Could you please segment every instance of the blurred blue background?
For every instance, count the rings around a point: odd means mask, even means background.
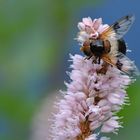
[[[70,70],[69,67],[70,63],[67,61],[69,58],[69,53],[73,54],[77,53],[80,54],[78,43],[72,38],[75,38],[78,30],[77,27],[77,23],[82,20],[83,17],[89,16],[93,18],[97,18],[102,17],[104,23],[112,24],[112,23],[121,17],[131,13],[135,14],[136,20],[131,29],[124,38],[132,52],[127,55],[136,62],[137,66],[140,68],[139,54],[140,50],[139,44],[140,20],[140,14],[139,1],[117,0],[91,0],[87,1],[83,0],[70,0],[72,1],[56,0],[1,0],[0,3],[0,140],[29,140],[32,134],[31,132],[32,122],[36,112],[44,98],[51,100],[50,93],[57,90],[65,88],[63,82],[64,80],[68,80],[68,77],[65,72]],[[139,132],[140,128],[140,110],[139,108],[140,104],[139,99],[140,101],[140,80],[138,79],[133,85],[129,87],[128,92],[130,99],[131,105],[126,107],[118,114],[125,117],[122,119],[124,128],[119,130],[119,135],[111,135],[113,140],[133,140],[139,140],[140,136]]]

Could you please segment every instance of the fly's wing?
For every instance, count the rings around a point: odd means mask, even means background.
[[[118,58],[118,59],[117,63],[118,62],[123,65],[120,67],[120,70],[124,72],[130,76],[133,76],[131,77],[135,76],[139,76],[140,74],[140,73],[134,62],[135,61],[130,60],[127,56],[119,52],[116,57]]]
[[[127,56],[121,53],[119,53],[115,56],[114,56],[107,54],[102,57],[103,60],[109,64],[115,67],[124,73],[128,75],[133,77],[135,76],[139,76],[140,74],[140,73],[134,62],[132,61],[127,57],[125,57]]]
[[[116,46],[117,45],[111,45],[111,53],[114,49],[115,51],[115,53],[110,54],[112,53],[104,54],[102,57],[102,59],[109,64],[117,68],[123,72],[131,76],[139,75],[139,72],[133,61],[132,61],[123,54],[117,51]],[[104,31],[102,33],[99,37],[101,40],[108,40],[112,42],[116,42],[116,41],[121,39],[128,31],[132,25],[135,19],[134,15],[128,15],[122,18],[117,21]]]
[[[123,17],[117,21],[104,31],[102,33],[99,37],[100,39],[105,40],[118,40],[122,38],[128,31],[132,25],[135,19],[135,16],[133,15],[128,15],[124,17]]]
[[[102,57],[103,60],[109,64],[115,67],[118,67],[116,66],[117,60],[117,58],[112,56],[113,55],[108,54],[104,54]]]

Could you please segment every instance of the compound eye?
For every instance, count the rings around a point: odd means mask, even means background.
[[[96,47],[96,43],[95,42],[91,42],[90,45],[90,47]]]
[[[83,46],[89,46],[90,44],[90,42],[89,41],[85,41],[83,44]]]

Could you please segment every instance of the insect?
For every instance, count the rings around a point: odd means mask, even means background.
[[[83,51],[86,56],[86,59],[90,59],[91,58],[93,59],[93,63],[97,63],[100,64],[101,59],[103,60],[102,69],[100,69],[101,74],[102,73],[106,73],[107,69],[108,66],[110,65],[115,67],[125,73],[129,75],[139,75],[139,72],[137,68],[134,63],[130,59],[126,57],[126,51],[127,49],[126,44],[123,38],[123,37],[127,32],[129,30],[135,19],[134,15],[126,15],[128,16],[123,17],[110,26],[104,31],[100,34],[99,35],[97,39],[91,38],[88,39],[90,40],[85,41],[80,49]]]

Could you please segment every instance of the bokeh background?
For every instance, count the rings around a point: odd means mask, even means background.
[[[73,54],[80,53],[78,43],[72,38],[75,38],[78,30],[77,27],[77,23],[84,17],[89,16],[93,18],[97,18],[102,17],[104,22],[110,24],[119,18],[129,13],[135,14],[136,20],[132,28],[124,38],[127,41],[129,48],[133,51],[127,55],[136,62],[139,69],[140,67],[140,47],[139,43],[140,23],[140,7],[139,9],[140,2],[137,0],[134,1],[130,0],[77,0],[65,1],[67,0],[0,0],[0,140],[47,140],[48,130],[49,130],[48,123],[48,116],[51,116],[52,105],[58,94],[59,89],[65,89],[63,82],[64,80],[68,81],[69,79],[65,71],[70,71],[69,67],[70,62],[66,61],[69,59],[69,53]],[[140,140],[140,80],[138,79],[134,84],[129,87],[128,92],[131,104],[130,106],[125,106],[123,110],[118,114],[125,117],[122,119],[124,128],[119,130],[119,135],[111,135],[112,140]]]

